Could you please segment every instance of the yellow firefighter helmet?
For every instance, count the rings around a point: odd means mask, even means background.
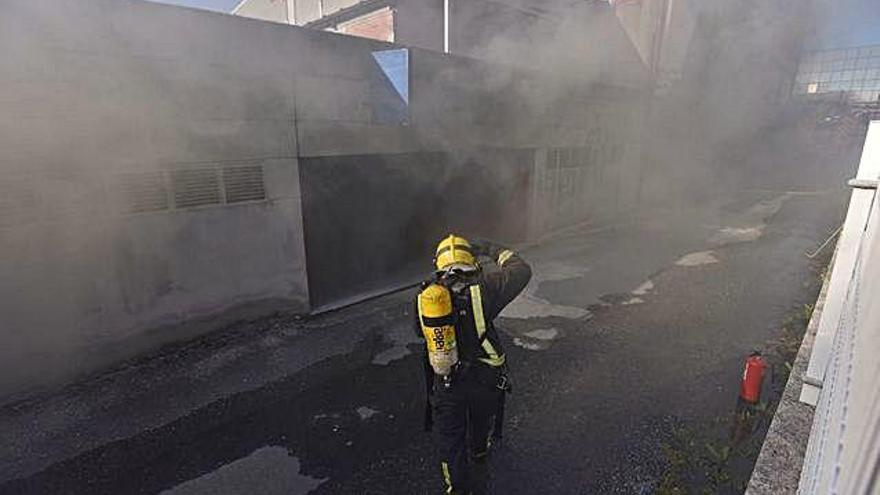
[[[467,239],[451,234],[439,243],[436,250],[435,259],[435,265],[438,270],[446,270],[452,268],[458,268],[467,270],[471,270],[477,268],[477,263],[470,244]]]

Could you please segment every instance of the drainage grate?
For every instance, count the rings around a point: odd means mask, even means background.
[[[205,168],[178,170],[171,172],[172,187],[175,207],[180,208],[185,208],[209,205],[217,205],[221,203],[218,173],[215,167]]]
[[[121,204],[126,213],[140,213],[162,211],[170,208],[166,186],[163,172],[142,172],[121,174],[118,179],[118,192]]]
[[[251,201],[261,201],[266,199],[266,193],[264,183],[263,165],[248,165],[246,166],[228,166],[223,168],[223,176],[225,191],[226,203],[235,203]]]

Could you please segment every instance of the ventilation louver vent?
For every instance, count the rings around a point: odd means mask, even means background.
[[[163,172],[148,172],[146,173],[132,173],[124,174],[119,177],[119,191],[121,202],[124,206],[126,213],[141,213],[167,210],[170,206]]]
[[[261,165],[249,165],[247,166],[228,166],[223,169],[223,176],[227,203],[236,203],[250,201],[260,201],[266,199],[266,195],[264,183],[263,168]]]
[[[218,174],[216,168],[205,168],[172,171],[171,175],[174,203],[177,208],[185,208],[209,205],[216,205],[221,203],[221,198]]]
[[[213,165],[167,171],[123,172],[99,182],[88,182],[70,174],[40,175],[40,182],[28,177],[0,178],[0,228],[44,222],[80,220],[88,220],[105,213],[104,206],[109,203],[113,211],[124,215],[170,211],[197,207],[265,201],[267,197],[263,165],[259,163],[243,164],[233,165]]]

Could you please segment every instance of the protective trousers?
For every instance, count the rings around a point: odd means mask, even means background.
[[[434,418],[442,462],[441,467],[448,494],[466,495],[486,493],[487,473],[485,462],[488,451],[489,433],[493,418],[497,410],[502,391],[495,386],[478,381],[473,377],[469,376],[455,381],[448,388],[442,383],[437,383],[434,398]],[[469,464],[469,455],[473,462]]]

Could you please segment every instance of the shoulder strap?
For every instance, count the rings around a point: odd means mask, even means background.
[[[423,427],[424,431],[429,432],[433,430],[433,410],[431,401],[435,378],[433,369],[429,360],[428,354],[426,351],[423,356],[423,368],[425,383],[425,396],[424,419]],[[421,283],[419,293],[416,297],[418,324],[421,328],[424,324],[423,315],[422,317],[421,292],[432,284],[441,282],[439,278],[435,276],[425,280]]]
[[[494,367],[499,367],[504,365],[505,361],[505,355],[498,353],[486,335],[487,329],[484,313],[484,308],[482,298],[482,291],[479,284],[474,284],[469,287],[473,315],[478,338],[484,351],[488,357],[478,359],[482,362]]]

